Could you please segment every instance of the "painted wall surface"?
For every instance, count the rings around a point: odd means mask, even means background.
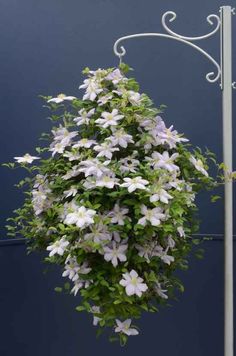
[[[13,156],[18,156],[28,152],[33,153],[41,132],[49,130],[50,124],[46,118],[47,114],[38,95],[56,95],[61,92],[71,95],[81,95],[77,88],[83,79],[81,72],[86,65],[92,68],[115,66],[119,63],[112,51],[113,42],[123,35],[141,32],[161,32],[161,15],[168,10],[174,10],[179,16],[172,27],[179,33],[191,36],[207,33],[211,28],[205,19],[208,14],[217,13],[220,5],[236,5],[232,0],[225,4],[218,0],[203,1],[145,0],[0,0],[0,107],[1,129],[0,150],[1,162],[11,161]],[[205,259],[201,261],[190,258],[190,270],[182,275],[187,290],[171,307],[151,315],[144,315],[140,324],[142,331],[139,337],[130,339],[127,348],[122,348],[117,344],[110,344],[105,337],[95,340],[95,331],[88,316],[74,312],[76,297],[55,294],[54,289],[61,281],[61,271],[55,268],[44,275],[43,271],[46,267],[41,261],[42,256],[36,254],[27,256],[24,244],[4,245],[0,241],[0,302],[1,328],[0,356],[66,356],[119,355],[140,356],[144,354],[186,356],[223,356],[223,241],[210,241],[205,243]],[[141,85],[141,90],[149,94],[157,105],[166,104],[167,108],[163,118],[169,125],[174,124],[179,132],[184,132],[194,145],[208,148],[217,153],[218,161],[222,160],[221,92],[217,84],[209,84],[205,79],[205,74],[212,70],[212,65],[199,53],[181,43],[155,38],[132,40],[126,44],[127,54],[125,61],[135,69],[134,75]],[[13,186],[25,173],[1,168],[1,239],[6,239],[5,220],[22,202],[23,195]],[[209,194],[204,193],[199,198],[202,233],[223,233],[223,205],[221,201],[211,206]],[[219,59],[219,35],[200,43],[210,53]],[[234,18],[233,28],[234,38],[233,60],[236,64],[236,18]]]

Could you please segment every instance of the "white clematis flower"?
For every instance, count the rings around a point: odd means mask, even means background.
[[[97,306],[93,306],[91,309],[91,311],[95,314],[99,314],[101,313],[100,309],[101,308]],[[100,320],[101,320],[103,319],[99,317],[94,315],[93,318],[93,325],[96,326],[97,326]]]
[[[119,83],[120,81],[124,79],[124,78],[119,69],[118,68],[114,70],[105,77],[106,80],[113,81],[111,82],[115,85]]]
[[[161,284],[158,282],[156,282],[156,284],[154,288],[158,296],[159,296],[164,299],[168,299],[168,295],[164,292],[167,292],[167,290],[161,288]]]
[[[124,173],[130,172],[135,173],[137,169],[137,166],[139,166],[140,162],[139,160],[135,159],[131,156],[128,156],[120,160],[121,165],[120,168],[121,172]]]
[[[146,180],[141,178],[143,177],[137,176],[139,177],[131,178],[124,178],[124,183],[123,183],[119,186],[123,187],[127,187],[129,193],[131,193],[137,189],[146,189],[145,185],[149,184],[150,183]]]
[[[84,275],[89,273],[92,269],[89,267],[88,266],[88,262],[86,261],[81,265],[79,265],[79,269],[78,272],[79,274],[83,274]]]
[[[162,246],[158,245],[157,245],[153,254],[158,257],[165,263],[169,265],[175,260],[173,256],[167,254],[169,247],[168,247],[164,250]]]
[[[113,109],[112,112],[104,112],[101,114],[101,118],[100,118],[96,120],[95,119],[95,123],[99,124],[99,126],[103,128],[107,128],[110,126],[114,126],[118,125],[118,121],[122,119],[125,116],[123,115],[119,115],[117,109]]]
[[[56,130],[52,130],[53,136],[54,136],[53,139],[52,147],[53,145],[54,144],[59,143],[65,146],[66,146],[70,145],[73,138],[78,135],[78,132],[76,131],[69,132],[66,128],[61,125]]]
[[[75,201],[76,200],[72,200],[69,202],[65,202],[63,206],[59,210],[59,214],[60,220],[64,220],[65,219],[67,214],[70,212],[72,212],[76,210],[78,206]]]
[[[74,223],[77,227],[82,228],[86,227],[89,225],[94,223],[94,219],[93,218],[96,213],[96,211],[91,209],[87,209],[83,206],[77,206],[74,212],[68,213],[65,218],[64,223],[68,225],[73,225]]]
[[[173,199],[173,198],[166,190],[162,188],[159,188],[155,189],[154,187],[154,192],[151,193],[153,193],[150,197],[150,202],[153,202],[160,201],[165,204],[168,204],[169,200],[169,199]]]
[[[86,90],[86,92],[84,96],[83,95],[83,100],[89,100],[94,101],[98,94],[102,92],[103,90],[100,85],[98,81],[96,81],[96,78],[88,78],[90,79],[85,79],[82,85],[79,86],[80,89],[83,88],[87,89]]]
[[[143,126],[145,130],[150,132],[151,134],[153,131],[154,130],[158,132],[158,133],[163,132],[166,128],[165,124],[161,117],[159,116],[157,116],[153,118],[149,118],[143,119],[143,118],[141,115],[139,122],[139,123],[142,128]]]
[[[203,175],[208,176],[208,173],[204,168],[203,162],[199,159],[194,158],[196,157],[191,156],[189,160],[194,166],[196,169],[197,170],[203,174]]]
[[[179,170],[179,168],[178,166],[174,164],[174,160],[180,155],[177,153],[175,153],[170,156],[168,151],[164,151],[163,154],[162,154],[158,152],[153,152],[151,156],[151,159],[150,157],[146,157],[146,161],[150,161],[151,166],[155,169],[162,168],[168,170],[169,172],[173,172]]]
[[[124,244],[118,244],[114,241],[112,241],[112,243],[111,247],[106,246],[103,248],[104,252],[104,258],[108,263],[110,260],[114,267],[117,267],[118,263],[118,260],[122,262],[125,262],[127,259],[125,253],[128,247],[128,245]]]
[[[119,283],[124,287],[125,287],[126,293],[128,296],[135,295],[141,297],[144,292],[148,289],[148,286],[144,283],[142,278],[140,278],[135,270],[131,270],[130,274],[129,272],[122,274],[123,278],[124,279],[121,279]]]
[[[83,161],[80,162],[78,171],[84,173],[85,177],[91,176],[91,175],[99,178],[100,177],[105,174],[109,174],[111,173],[110,169],[106,167],[109,163],[110,161],[101,162],[96,158],[94,159],[90,159]]]
[[[177,174],[179,174],[179,172],[176,172],[176,171],[172,173],[173,174],[169,176],[169,179],[165,185],[165,188],[168,189],[174,188],[178,191],[182,191],[183,189],[183,188],[185,181],[183,180],[181,180],[177,178]]]
[[[99,68],[95,70],[89,70],[89,74],[91,74],[94,78],[94,80],[98,80],[99,81],[107,74],[107,70]]]
[[[38,215],[49,208],[50,208],[52,201],[52,200],[49,195],[51,193],[51,189],[48,186],[48,182],[46,181],[38,185],[38,183],[36,183],[37,189],[33,189],[32,192],[32,203],[35,215]]]
[[[111,217],[111,221],[113,224],[117,224],[123,226],[126,218],[131,219],[125,215],[128,215],[129,209],[124,207],[120,207],[118,203],[114,206],[113,210],[108,213],[108,217]]]
[[[98,223],[93,225],[89,227],[89,228],[91,232],[84,235],[84,239],[89,241],[93,241],[96,243],[101,243],[104,241],[110,241],[112,238],[112,236],[108,230],[106,225],[105,225],[101,222]]]
[[[66,174],[62,176],[62,179],[67,180],[77,176],[81,173],[80,172],[77,165],[73,166],[69,171],[68,170]]]
[[[163,262],[169,265],[173,262],[174,262],[174,257],[165,253],[164,253],[160,256]]]
[[[126,90],[126,89],[121,87],[119,90],[113,90],[113,92],[130,102],[132,105],[136,106],[140,104],[142,99],[142,98],[141,94],[132,90]]]
[[[35,177],[35,181],[33,187],[33,188],[37,188],[41,185],[45,185],[43,184],[47,183],[49,182],[46,180],[47,175],[45,175],[37,174]]]
[[[130,103],[135,106],[140,104],[142,100],[142,97],[140,93],[130,90],[127,93],[127,97]]]
[[[81,288],[86,288],[84,289],[88,288],[92,281],[88,280],[80,279],[82,280],[78,279],[75,281],[74,282],[74,286],[70,292],[74,294],[74,296],[76,296],[78,292]]]
[[[57,97],[49,99],[47,102],[50,103],[50,102],[57,103],[57,104],[62,102],[65,101],[71,101],[77,98],[73,96],[67,96],[64,94],[59,94]]]
[[[52,244],[47,247],[47,251],[50,251],[49,256],[50,257],[55,256],[53,255],[57,254],[61,256],[63,255],[66,249],[66,248],[69,244],[69,242],[64,238],[66,237],[62,237],[61,239],[56,241]]]
[[[116,319],[117,328],[116,326],[115,331],[117,333],[123,333],[129,336],[134,336],[139,334],[138,330],[130,327],[132,322],[131,319],[128,319],[123,322],[122,322],[118,319]]]
[[[81,160],[80,159],[81,157],[79,152],[67,151],[66,150],[63,154],[63,157],[65,157],[69,159],[69,161]]]
[[[144,245],[135,244],[135,247],[138,251],[138,255],[141,257],[145,258],[148,263],[150,263],[151,258],[155,256],[155,250],[157,245],[156,241],[151,241]]]
[[[97,157],[105,157],[109,159],[111,159],[113,154],[113,152],[119,151],[119,148],[113,147],[113,145],[109,142],[104,142],[100,145],[96,145],[93,149],[98,153]]]
[[[70,259],[66,261],[65,270],[62,275],[63,277],[67,277],[71,280],[74,281],[78,279],[78,272],[80,267],[76,260],[76,258],[68,258]]]
[[[118,145],[124,148],[128,148],[127,147],[129,143],[134,143],[132,135],[127,134],[123,128],[116,130],[112,129],[113,135],[106,138],[106,140],[110,141],[113,147],[114,146]]]
[[[161,142],[161,144],[166,144],[172,149],[176,147],[176,143],[184,142],[188,142],[189,140],[180,136],[176,130],[173,130],[173,126],[172,124],[169,128],[165,128],[163,131],[159,132],[158,131],[158,136]]]
[[[50,146],[49,152],[50,151],[52,152],[52,156],[53,158],[56,153],[63,154],[67,145],[65,143],[59,142],[53,142]]]
[[[161,220],[163,220],[167,217],[165,216],[167,215],[163,214],[163,209],[159,208],[161,207],[152,208],[154,209],[149,209],[143,204],[141,207],[141,212],[144,216],[144,217],[138,220],[138,224],[145,226],[147,223],[148,220],[153,226],[157,226],[161,224]]]
[[[101,95],[97,101],[99,106],[105,105],[108,101],[112,99],[113,95],[112,94],[108,94],[103,96],[102,97]]]
[[[14,157],[15,160],[19,163],[25,163],[30,164],[35,160],[40,159],[40,157],[32,156],[30,154],[26,153],[24,156],[20,157]]]
[[[76,148],[90,148],[91,146],[96,144],[97,142],[94,140],[90,140],[86,138],[84,138],[80,140],[79,141],[71,147]]]
[[[96,177],[92,176],[90,176],[86,178],[83,184],[83,186],[87,189],[92,189],[96,188]]]
[[[95,186],[98,187],[105,187],[111,189],[113,189],[115,185],[119,185],[119,179],[116,178],[109,175],[104,175],[96,179]]]
[[[150,259],[152,256],[152,250],[149,244],[143,246],[138,244],[135,244],[135,248],[138,250],[138,254],[139,256],[144,258],[146,259],[148,263],[150,263]]]
[[[73,119],[73,120],[76,124],[78,126],[85,124],[88,125],[91,117],[95,112],[95,110],[94,108],[88,111],[84,110],[86,109],[81,109],[79,112],[79,116]]]
[[[77,279],[74,283],[74,287],[71,289],[71,293],[74,294],[75,297],[77,295],[79,290],[82,288],[83,288],[84,285],[83,280],[81,280]]]
[[[73,197],[77,194],[78,190],[75,188],[71,187],[70,189],[63,192],[63,193],[65,197],[65,198],[72,197]]]

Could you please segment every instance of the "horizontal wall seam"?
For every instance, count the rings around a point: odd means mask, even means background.
[[[24,238],[19,238],[13,239],[15,238],[10,238],[8,239],[0,239],[0,247],[6,246],[17,245],[21,245],[26,243],[28,239]],[[204,234],[195,234],[192,236],[201,239],[208,238],[210,239],[206,241],[224,241],[224,234],[210,234],[208,233]],[[233,235],[233,241],[235,241],[236,239],[236,235]]]

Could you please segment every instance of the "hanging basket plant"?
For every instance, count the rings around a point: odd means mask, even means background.
[[[19,234],[27,239],[30,250],[47,251],[46,262],[62,266],[62,275],[67,281],[63,287],[78,299],[77,311],[86,311],[93,316],[93,324],[98,327],[98,333],[106,327],[110,327],[112,340],[118,336],[124,345],[129,335],[138,335],[138,328],[132,323],[145,311],[155,312],[173,298],[177,289],[184,290],[175,272],[187,268],[187,258],[196,240],[191,237],[198,229],[195,199],[197,193],[203,189],[213,189],[217,183],[208,173],[209,161],[214,161],[214,155],[207,150],[203,155],[199,148],[193,149],[187,139],[171,126],[167,127],[160,115],[165,107],[155,108],[150,98],[145,94],[140,94],[137,82],[126,75],[130,67],[122,63],[119,68],[99,69],[93,72],[87,68],[82,72],[87,76],[80,88],[85,90],[82,100],[75,97],[61,94],[54,98],[44,97],[53,125],[52,132],[41,136],[50,144],[36,149],[40,157],[27,154],[22,157],[15,157],[17,163],[7,164],[12,168],[19,166],[31,173],[17,185],[26,187],[26,198],[23,206],[15,211],[16,215],[8,227],[10,236]]]

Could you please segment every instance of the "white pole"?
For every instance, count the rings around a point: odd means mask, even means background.
[[[223,160],[227,170],[232,173],[232,52],[232,31],[231,26],[232,8],[229,6],[221,6],[221,42],[222,46],[221,50],[222,68],[222,100],[223,122]],[[224,243],[224,262],[225,266],[224,275],[224,356],[233,356],[234,350],[233,307],[233,192],[232,181],[229,181],[227,172],[225,174],[226,181],[224,190],[225,212]]]

